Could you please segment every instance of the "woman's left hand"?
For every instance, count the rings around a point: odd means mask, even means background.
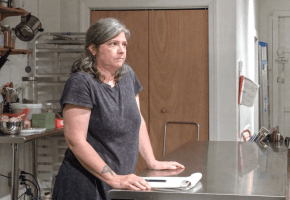
[[[150,169],[157,170],[162,170],[167,169],[174,170],[178,168],[180,168],[184,169],[185,167],[181,164],[177,162],[173,161],[157,161],[157,160],[150,166],[149,167]]]

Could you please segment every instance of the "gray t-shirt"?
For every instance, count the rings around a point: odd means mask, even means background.
[[[65,104],[71,104],[83,106],[91,108],[91,114],[88,128],[87,141],[96,151],[111,169],[119,175],[124,175],[134,173],[136,166],[138,154],[139,134],[141,119],[135,96],[143,89],[133,70],[127,65],[127,72],[113,88],[109,85],[97,80],[93,74],[78,72],[73,74],[66,83],[60,103],[63,109]],[[107,199],[107,193],[110,188],[110,186],[94,177],[80,165],[76,158],[69,148],[65,154],[65,158],[57,177],[54,192],[54,199],[67,199],[68,190],[73,194],[70,198],[77,199]],[[93,184],[96,189],[96,197],[94,193],[88,194],[84,194],[85,192],[90,193],[89,188],[88,184]],[[71,184],[64,189],[63,184]]]

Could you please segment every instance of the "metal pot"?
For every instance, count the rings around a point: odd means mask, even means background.
[[[38,32],[39,31],[41,32],[45,30],[42,27],[42,25],[39,19],[29,13],[29,14],[21,16],[21,23],[16,26],[15,29],[15,33],[18,38],[23,41],[31,41]]]

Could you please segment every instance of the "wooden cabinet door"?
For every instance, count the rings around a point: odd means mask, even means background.
[[[128,42],[127,53],[127,57],[126,61],[132,68],[136,74],[143,87],[143,89],[140,94],[140,99],[141,111],[144,118],[147,123],[148,121],[148,61],[148,11],[91,11],[91,24],[96,21],[102,18],[112,17],[117,19],[122,22],[131,33],[131,37]]]
[[[209,122],[209,100],[208,45],[208,10],[158,10],[149,12],[149,114],[150,136],[155,154],[157,160],[162,157],[164,126],[167,121],[197,122],[200,126],[200,140],[207,141],[209,136],[208,132]],[[197,128],[192,125],[183,125],[173,124],[167,126],[167,132],[166,153],[192,139],[197,140]]]
[[[148,51],[148,37],[149,33],[148,28],[148,11],[91,11],[91,24],[96,21],[102,18],[111,17],[115,18],[125,24],[126,28],[130,30],[131,36],[130,40],[128,42],[127,53],[127,57],[126,62],[132,67],[144,89],[139,93],[141,113],[148,125],[149,117],[149,109],[148,96],[149,98],[148,89],[148,78],[149,80],[148,71]],[[136,171],[146,168],[146,163],[139,154],[137,167]]]
[[[131,33],[127,54],[127,62],[134,70],[144,88],[140,95],[140,101],[141,111],[147,125],[154,153],[157,159],[161,159],[163,143],[164,126],[167,121],[182,121],[199,123],[200,127],[200,140],[207,141],[209,136],[208,129],[209,96],[208,69],[208,14],[207,10],[155,10],[153,11],[91,11],[91,23],[101,18],[108,17],[115,17],[124,23]],[[191,125],[179,125],[173,124],[167,126],[167,141],[166,152],[171,151],[189,140],[197,138],[197,131],[195,126]],[[145,162],[139,157],[136,172],[146,167]]]

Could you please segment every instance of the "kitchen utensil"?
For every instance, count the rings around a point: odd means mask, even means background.
[[[31,68],[29,64],[30,58],[28,53],[27,56],[27,66],[25,67],[25,71],[26,73],[30,73],[31,72]]]
[[[5,55],[0,58],[0,70],[2,68],[5,63],[8,59],[7,58],[12,51],[12,49],[9,49],[5,54]]]
[[[5,133],[5,134],[14,135],[19,134],[23,128],[23,119],[22,121],[12,122],[8,122],[0,121],[0,127],[1,131]]]
[[[7,93],[6,101],[12,103],[13,103],[17,102],[18,96],[18,94],[15,88],[6,87]]]
[[[31,41],[34,37],[39,31],[41,32],[45,30],[42,27],[42,25],[39,19],[29,13],[28,14],[21,16],[21,23],[16,26],[15,29],[15,33],[18,38],[23,41]]]

